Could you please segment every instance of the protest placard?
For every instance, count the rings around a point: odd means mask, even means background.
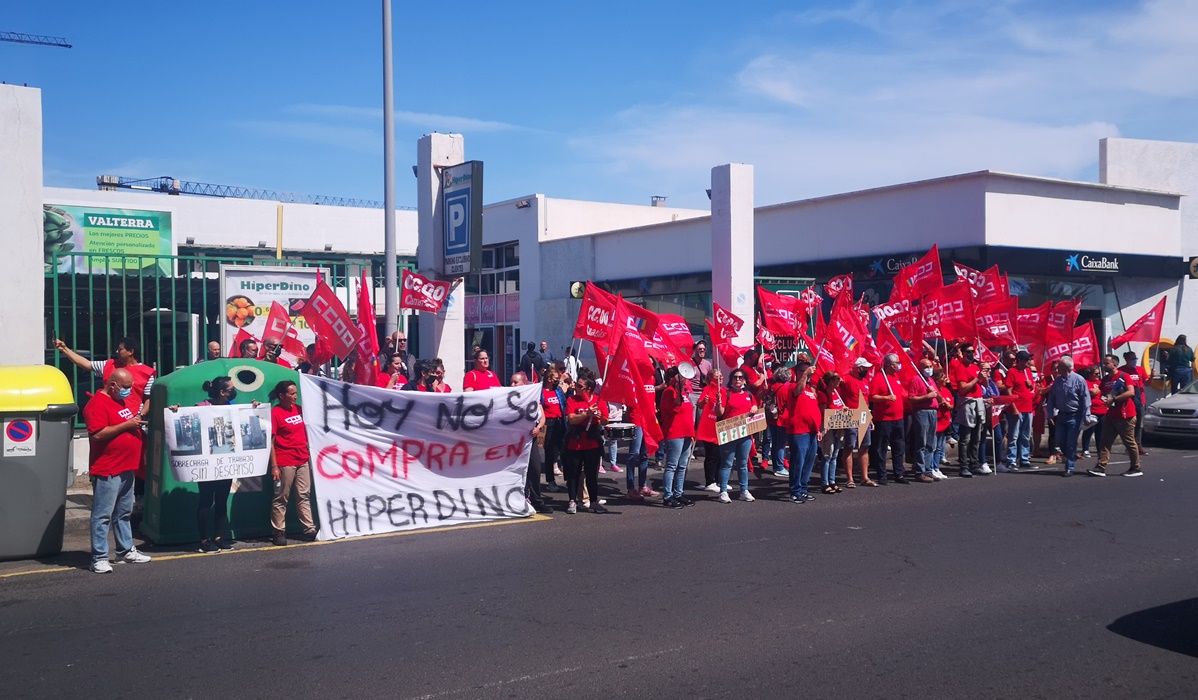
[[[271,445],[271,428],[270,407],[266,405],[222,405],[212,406],[183,407],[164,412],[164,427],[174,479],[181,482],[197,482],[261,476],[267,472]]]
[[[716,422],[717,443],[722,445],[750,435],[762,432],[767,428],[766,415],[762,413],[746,414]]]
[[[531,444],[531,432],[540,414],[541,384],[461,393],[402,392],[303,375],[300,383],[304,416],[312,458],[312,471],[320,519],[319,539],[323,540],[533,515],[523,491]]]

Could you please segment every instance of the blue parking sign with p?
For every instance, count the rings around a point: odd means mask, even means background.
[[[445,210],[444,215],[446,219],[445,230],[446,235],[445,246],[445,254],[449,255],[460,254],[468,254],[470,250],[470,203],[471,193],[469,189],[460,192],[447,195],[445,199]]]

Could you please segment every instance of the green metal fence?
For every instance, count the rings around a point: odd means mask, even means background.
[[[348,280],[357,277],[363,269],[376,280],[383,279],[381,255],[374,258],[338,259],[216,257],[204,255],[110,255],[94,253],[71,253],[55,256],[47,267],[45,291],[47,342],[47,364],[58,366],[70,379],[78,402],[100,387],[100,378],[75,366],[53,348],[53,338],[61,338],[77,353],[95,360],[108,359],[122,336],[138,340],[141,361],[154,366],[160,376],[197,361],[209,340],[219,340],[225,319],[225,300],[220,297],[220,265],[241,265],[324,268],[329,286],[348,291]],[[414,268],[414,260],[400,259],[397,268]],[[342,295],[352,314],[356,305]]]

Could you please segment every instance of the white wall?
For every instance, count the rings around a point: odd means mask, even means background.
[[[605,231],[617,230],[709,216],[709,212],[702,210],[595,202],[545,197],[542,202],[545,210],[540,240],[548,241]]]
[[[990,178],[986,198],[986,242],[990,245],[1033,248],[1086,250],[1104,252],[1181,257],[1181,235],[1179,199],[1176,195],[1154,193],[1125,189],[996,175]]]
[[[5,252],[0,257],[0,277],[4,282],[4,293],[0,295],[0,324],[5,336],[0,346],[0,365],[44,364],[47,341],[44,331],[44,255],[42,217],[42,122],[41,93],[39,89],[0,84],[0,239],[5,245]]]
[[[1100,180],[1105,184],[1151,189],[1182,194],[1181,206],[1182,256],[1198,255],[1198,144],[1119,138],[1108,138],[1100,140]]]
[[[40,196],[44,203],[171,211],[175,247],[186,245],[187,238],[194,238],[196,246],[255,248],[264,240],[268,250],[274,250],[276,238],[277,205],[275,201],[172,195],[121,190],[106,191],[46,187]],[[331,244],[335,252],[382,254],[384,246],[383,210],[362,208],[283,203],[283,243],[286,250],[323,251],[326,244]],[[400,256],[416,255],[417,232],[416,211],[398,210],[396,214],[396,249]]]

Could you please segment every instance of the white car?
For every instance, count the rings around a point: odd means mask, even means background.
[[[1148,435],[1163,437],[1168,436],[1198,438],[1198,381],[1189,385],[1176,394],[1161,399],[1153,403],[1147,408],[1143,422],[1143,431]]]

